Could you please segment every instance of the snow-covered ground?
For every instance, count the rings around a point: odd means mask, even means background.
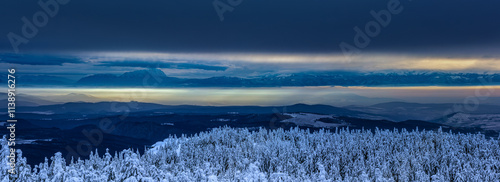
[[[25,144],[32,144],[37,142],[38,141],[43,141],[48,142],[53,140],[51,139],[21,139],[17,141],[16,140],[16,144],[20,145]]]
[[[319,119],[324,118],[334,118],[334,115],[323,115],[308,113],[285,113],[282,115],[286,115],[291,117],[293,118],[283,120],[280,122],[286,122],[293,123],[299,126],[306,126],[322,128],[333,128],[342,126],[346,126],[347,124],[341,122],[343,121],[339,121],[339,123],[327,123],[319,121]]]
[[[104,156],[93,153],[88,160],[76,160],[67,165],[61,153],[57,153],[46,162],[36,166],[29,166],[19,152],[17,163],[18,175],[8,177],[7,170],[8,151],[6,138],[0,140],[2,145],[1,154],[0,181],[19,181],[23,182],[36,181],[119,181],[131,182],[144,181],[150,182],[155,181],[359,181],[500,181],[500,141],[486,138],[482,135],[453,134],[439,131],[401,131],[377,130],[373,132],[340,130],[336,132],[323,131],[313,132],[295,129],[289,131],[261,129],[252,133],[246,129],[218,128],[191,137],[169,138],[155,144],[152,148],[142,155],[133,150],[125,150],[114,155],[106,152]]]
[[[443,124],[450,125],[450,126],[467,127],[478,127],[487,130],[491,130],[500,131],[500,114],[473,114],[457,113],[447,119]]]

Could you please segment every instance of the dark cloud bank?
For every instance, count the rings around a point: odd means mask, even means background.
[[[254,52],[339,52],[339,42],[352,42],[356,34],[353,28],[357,26],[363,29],[367,23],[374,20],[371,11],[379,12],[387,9],[388,1],[354,0],[314,1],[298,0],[294,1],[284,0],[267,1],[263,0],[245,0],[231,11],[224,12],[224,21],[220,21],[212,1],[187,0],[183,1],[105,1],[89,0],[87,1],[72,1],[59,7],[57,14],[49,19],[45,26],[38,28],[38,33],[26,43],[19,46],[20,51],[130,51],[189,52],[217,52],[221,51]],[[453,47],[496,47],[500,41],[500,26],[498,22],[500,1],[494,0],[446,0],[442,1],[422,0],[400,0],[402,12],[392,15],[390,23],[382,29],[380,34],[373,38],[364,51],[399,51],[418,52],[423,48],[432,50]],[[43,9],[34,1],[5,1],[0,8],[0,23],[3,27],[0,31],[0,50],[13,51],[7,36],[10,31],[21,36],[23,23],[22,17],[32,20],[34,14]]]

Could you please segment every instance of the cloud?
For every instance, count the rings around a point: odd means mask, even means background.
[[[66,63],[83,63],[85,62],[76,57],[65,56],[45,55],[23,54],[16,54],[6,53],[4,54],[0,54],[0,63],[18,64],[25,65],[56,65],[61,66]]]
[[[207,64],[215,62],[232,66],[227,72],[237,71],[235,73],[245,70],[246,73],[253,72],[265,72],[288,73],[308,71],[347,70],[368,71],[403,70],[428,70],[474,72],[491,71],[500,71],[500,66],[496,66],[500,59],[500,57],[496,56],[485,57],[483,56],[450,56],[432,55],[390,54],[369,52],[355,56],[348,59],[339,53],[323,54],[313,54],[249,53],[170,53],[138,52],[105,52],[96,54],[101,60],[110,57],[116,60],[117,59],[176,60],[199,60]]]
[[[151,68],[159,68],[180,69],[199,69],[203,70],[220,71],[224,71],[228,68],[227,67],[221,66],[214,66],[201,64],[189,63],[178,63],[172,62],[152,61],[148,61],[139,60],[135,61],[105,61],[97,63],[96,66],[119,67],[130,67]]]

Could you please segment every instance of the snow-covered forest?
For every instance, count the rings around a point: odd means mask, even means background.
[[[211,131],[188,137],[173,137],[157,143],[143,154],[128,149],[118,153],[93,153],[88,160],[74,160],[68,165],[59,152],[44,163],[34,166],[28,166],[20,151],[17,162],[18,174],[14,181],[153,181],[368,181],[500,181],[500,141],[495,139],[487,139],[481,134],[455,134],[438,131],[390,131],[386,130],[366,131],[351,131],[347,130],[310,132],[305,130],[293,129],[289,131],[261,129],[253,132],[244,129],[218,128]],[[7,142],[3,138],[1,153],[2,165],[1,174],[3,181],[10,181],[7,172]]]

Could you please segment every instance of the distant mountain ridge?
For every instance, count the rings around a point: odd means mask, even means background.
[[[304,73],[299,73],[287,75],[267,75],[255,78],[243,78],[226,76],[205,78],[201,79],[193,79],[169,77],[162,71],[158,69],[150,69],[128,72],[121,75],[102,74],[92,75],[82,78],[76,84],[76,86],[113,86],[117,87],[124,86],[131,86],[138,87],[142,86],[149,87],[268,87],[291,86],[408,86],[412,85],[433,86],[450,86],[455,85],[459,86],[470,85],[487,85],[500,84],[500,74],[455,73],[432,72],[426,73],[406,72],[408,73],[372,73],[342,72]]]
[[[140,70],[129,72],[123,74],[118,76],[110,74],[101,74],[91,75],[83,78],[77,81],[76,85],[81,86],[135,86],[152,87],[165,86],[169,83],[178,83],[180,79],[172,77],[168,77],[164,72],[158,69],[150,69],[146,70]]]
[[[58,102],[50,101],[46,99],[39,98],[31,95],[21,94],[17,94],[16,99],[16,106],[35,106],[48,105],[61,104]],[[7,106],[7,93],[0,93],[0,103],[5,103],[5,105],[0,106],[0,108],[6,108]]]
[[[86,76],[76,81],[69,80],[62,77],[45,75],[19,75],[19,84],[23,86],[51,85],[56,86],[72,86],[121,87],[270,87],[293,86],[463,86],[486,85],[500,85],[500,73],[495,73],[491,74],[485,73],[456,73],[434,72],[388,72],[384,73],[380,72],[366,73],[352,71],[310,72],[296,73],[284,75],[278,74],[263,75],[255,78],[244,78],[228,76],[221,76],[205,78],[180,78],[168,76],[159,69],[147,69],[127,72],[120,75],[110,74],[95,74]],[[6,74],[0,73],[0,77],[6,77]],[[6,83],[6,79],[0,79],[0,82]]]
[[[135,102],[99,102],[95,103],[87,102],[67,102],[69,103],[60,104],[37,106],[33,106],[19,107],[17,112],[24,113],[30,113],[37,112],[59,114],[77,113],[78,114],[99,114],[108,113],[133,112],[147,112],[170,113],[180,113],[215,114],[240,113],[253,114],[268,114],[290,112],[304,112],[320,114],[332,114],[350,116],[367,115],[367,114],[359,111],[355,111],[339,107],[316,104],[318,105],[297,104],[286,106],[208,106],[186,105],[164,105],[151,103]]]

